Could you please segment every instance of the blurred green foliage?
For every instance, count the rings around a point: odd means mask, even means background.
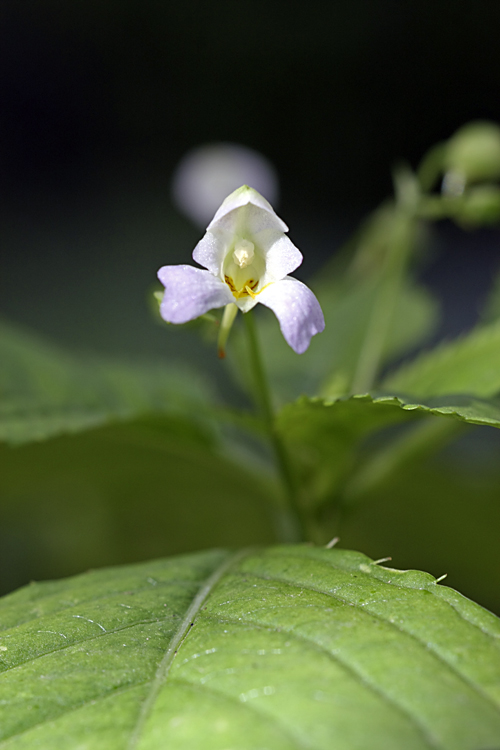
[[[443,145],[431,151],[416,174],[403,165],[394,174],[395,196],[374,212],[344,249],[312,282],[325,312],[326,332],[314,339],[308,353],[298,357],[283,342],[276,320],[265,311],[256,317],[276,414],[272,433],[284,444],[290,460],[290,479],[310,539],[324,544],[336,533],[346,545],[364,548],[376,557],[393,555],[395,562],[452,574],[450,582],[499,611],[498,579],[492,571],[492,531],[498,522],[497,442],[490,440],[491,450],[478,452],[469,433],[500,425],[498,290],[495,285],[482,322],[457,340],[413,356],[434,335],[439,316],[437,302],[417,278],[424,263],[428,223],[445,216],[461,223],[468,184],[458,196],[432,188],[448,169]],[[206,364],[207,343],[193,354],[197,331],[209,342],[217,327],[217,314],[208,322],[179,329],[176,356],[152,362],[65,352],[5,322],[0,329],[0,440],[0,517],[2,561],[0,584],[5,591],[33,578],[65,575],[91,566],[132,561],[218,545],[266,544],[282,535],[286,497],[267,432],[270,426],[249,408],[252,390],[248,355],[238,320],[228,346],[230,365],[238,385],[231,384],[220,363]],[[490,174],[469,189],[498,189]],[[158,337],[166,330],[155,324]],[[173,341],[171,328],[164,340]],[[181,351],[189,352],[181,365]]]

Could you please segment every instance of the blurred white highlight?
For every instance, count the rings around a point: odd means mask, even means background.
[[[245,184],[255,189],[274,205],[278,202],[279,190],[277,172],[268,159],[253,149],[237,144],[221,142],[209,144],[190,150],[181,160],[174,174],[172,182],[172,195],[175,205],[196,224],[205,228],[222,202],[231,192]]]

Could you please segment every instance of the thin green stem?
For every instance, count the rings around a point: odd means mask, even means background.
[[[218,354],[219,358],[225,358],[225,353],[227,340],[234,320],[238,311],[237,304],[231,303],[225,306],[220,326],[218,338]]]
[[[298,542],[304,539],[303,523],[297,496],[297,485],[286,446],[276,428],[269,386],[264,369],[258,341],[256,328],[252,312],[243,315],[246,327],[252,371],[254,381],[255,397],[261,412],[275,456],[277,467],[281,476],[285,492],[286,503],[280,523],[280,535],[285,542]]]

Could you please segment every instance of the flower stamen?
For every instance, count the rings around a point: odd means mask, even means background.
[[[251,264],[254,258],[254,244],[248,240],[242,239],[237,242],[233,254],[233,260],[240,268],[244,268]]]
[[[258,293],[255,293],[247,283],[244,288],[248,295],[250,296],[254,299],[256,298]]]
[[[259,282],[250,278],[242,288],[238,290],[235,285],[233,280],[227,275],[224,276],[225,280],[231,291],[236,299],[248,296],[255,298],[256,294],[254,290],[255,290]]]

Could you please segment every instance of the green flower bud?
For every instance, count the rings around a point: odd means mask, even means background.
[[[454,195],[461,194],[466,183],[490,180],[500,178],[500,128],[496,123],[485,121],[476,121],[468,124],[459,129],[451,138],[446,145],[444,157],[445,176],[442,189],[449,194]]]
[[[467,227],[475,227],[495,224],[500,222],[500,187],[493,185],[480,185],[469,189],[458,203],[459,207],[456,216],[457,221],[461,224]]]

